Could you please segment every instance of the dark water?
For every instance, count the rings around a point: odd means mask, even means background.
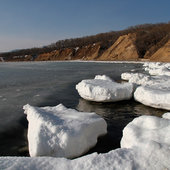
[[[96,146],[88,152],[105,152],[119,147],[121,136],[122,138],[122,129],[134,118],[140,115],[155,115],[159,116],[166,111],[148,107],[138,103],[133,100],[113,103],[101,103],[89,102],[81,99],[75,89],[75,85],[83,79],[89,79],[94,78],[95,75],[100,75],[104,74],[119,82],[121,73],[129,71],[142,72],[142,64],[132,63],[103,63],[69,62],[36,62],[28,63],[22,62],[24,63],[0,63],[0,156],[21,156],[28,155],[27,130],[27,126],[28,124],[22,108],[26,104],[28,103],[35,106],[53,106],[61,103],[68,107],[82,111],[95,112],[103,117],[107,121],[108,129],[108,134],[105,136],[100,138]]]

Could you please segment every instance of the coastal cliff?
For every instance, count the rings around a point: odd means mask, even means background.
[[[119,37],[116,42],[101,55],[98,59],[99,60],[138,60],[139,57],[136,46],[135,47],[136,34],[134,33],[126,35],[124,35]]]
[[[152,24],[140,25],[133,27],[127,29],[122,31],[103,33],[92,36],[89,36],[80,38],[61,40],[48,46],[40,48],[25,49],[12,52],[2,53],[0,55],[0,62],[9,61],[43,61],[66,60],[86,60],[109,61],[153,61],[170,62],[170,22],[165,24]]]
[[[38,55],[35,61],[40,61],[59,60],[87,60],[108,61],[153,61],[170,62],[170,39],[153,53],[152,50],[153,52],[154,47],[153,47],[147,51],[144,57],[140,57],[138,53],[138,50],[135,44],[136,40],[136,34],[134,33],[129,33],[129,34],[121,36],[117,39],[115,43],[114,43],[107,49],[102,52],[101,45],[100,43],[90,45],[81,47],[71,48],[67,48],[60,50],[55,50],[49,53],[45,53]]]

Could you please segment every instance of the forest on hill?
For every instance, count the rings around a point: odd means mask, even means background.
[[[138,56],[140,58],[144,58],[147,52],[147,55],[151,56],[160,48],[165,44],[167,43],[170,38],[170,22],[167,23],[149,24],[138,25],[130,27],[124,30],[118,31],[112,31],[104,33],[102,33],[90,36],[87,36],[79,38],[74,38],[62,40],[60,40],[55,43],[45,46],[41,48],[37,48],[23,49],[10,52],[1,53],[0,56],[2,58],[6,61],[9,61],[16,58],[16,56],[20,56],[21,60],[22,60],[22,56],[31,56],[31,60],[34,60],[35,56],[37,56],[43,54],[50,53],[56,50],[60,50],[69,48],[70,49],[74,49],[78,47],[80,48],[86,46],[98,43],[100,43],[100,50],[98,55],[100,55],[106,50],[112,46],[118,39],[121,36],[135,33],[136,36],[134,44],[137,50]]]

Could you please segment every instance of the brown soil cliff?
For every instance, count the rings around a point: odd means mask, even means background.
[[[168,40],[168,42],[162,47],[155,52],[150,58],[151,61],[159,61],[166,62],[170,62],[170,40]]]
[[[136,35],[134,32],[133,34],[123,35],[125,36],[120,36],[114,44],[101,55],[98,59],[99,60],[137,60],[139,58],[136,47],[135,46]]]
[[[139,25],[129,28],[125,30],[115,32],[115,31],[110,32],[106,33],[97,34],[93,36],[88,36],[80,38],[76,38],[56,41],[57,42],[50,45],[39,48],[24,49],[18,50],[12,52],[0,53],[0,62],[7,61],[30,61],[67,60],[100,60],[115,61],[119,60],[130,61],[130,60],[137,61],[155,61],[170,62],[170,23],[161,23],[159,24],[149,24]]]
[[[71,48],[67,48],[59,50],[56,50],[49,53],[39,54],[35,60],[35,61],[39,61],[56,60],[87,60],[93,60],[97,58],[99,53],[100,47],[100,43],[96,43],[98,44],[94,44],[82,47]]]
[[[117,40],[111,47],[107,49],[102,53],[101,52],[101,47],[100,43],[89,45],[81,47],[71,48],[67,48],[60,50],[56,50],[49,53],[40,54],[35,60],[37,61],[52,60],[138,60],[139,56],[138,55],[137,50],[135,46],[136,34],[132,33],[134,34],[123,35],[125,36],[120,36]]]
[[[72,53],[73,53],[72,49],[67,48],[63,50],[55,50],[49,53],[45,53],[41,54],[36,57],[35,61],[41,61],[56,60],[67,60],[71,59]]]
[[[83,48],[78,48],[77,51],[76,51],[74,56],[73,59],[89,60],[94,60],[98,57],[100,48],[100,43],[95,44],[94,42],[94,44],[82,47]]]

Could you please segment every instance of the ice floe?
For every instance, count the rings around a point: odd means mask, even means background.
[[[154,63],[150,62],[146,62],[143,66],[144,66],[145,71],[148,71],[150,75],[163,75],[170,76],[170,63],[166,63],[154,62],[156,63],[152,62]]]
[[[121,79],[123,80],[127,80],[131,83],[133,83],[139,85],[149,85],[154,83],[152,82],[150,76],[142,73],[122,73],[121,75]]]
[[[93,79],[91,79],[83,80],[75,86],[80,96],[85,99],[90,101],[103,102],[113,102],[123,100],[127,100],[131,98],[132,96],[133,88],[133,84],[131,83],[124,83],[120,84],[113,81],[108,77],[104,75],[102,76],[98,75]]]
[[[165,116],[163,114],[162,118],[154,116],[146,116],[146,115],[136,118],[125,127],[123,131],[123,136],[121,142],[121,147],[124,148],[131,148],[142,145],[145,145],[145,143],[158,143],[162,145],[165,145],[170,147],[170,120],[165,118],[170,116],[170,113],[166,113]]]
[[[69,169],[78,170],[109,170],[113,169],[118,170],[129,170],[133,169],[138,170],[142,170],[150,168],[150,169],[159,170],[159,168],[164,168],[164,166],[158,166],[160,167],[154,169],[151,161],[146,161],[142,156],[137,150],[127,149],[117,149],[105,154],[100,154],[94,153],[77,159],[71,160],[70,160],[63,158],[41,157],[28,158],[24,157],[1,157],[0,160],[0,165],[2,169],[6,169],[19,170],[23,169],[26,170],[31,170],[29,169],[37,170],[41,169],[46,170],[50,170],[48,169],[55,170],[71,170]],[[162,164],[159,161],[158,164]]]
[[[161,116],[165,119],[170,119],[170,112],[166,112],[168,113],[165,113]]]
[[[123,136],[121,142],[121,148],[103,154],[99,154],[95,153],[72,160],[64,158],[44,157],[0,157],[0,167],[3,169],[11,169],[15,170],[24,169],[32,169],[37,170],[41,169],[45,170],[50,169],[57,169],[68,170],[72,169],[77,170],[91,170],[95,169],[98,170],[102,169],[107,170],[113,169],[120,170],[128,170],[132,169],[139,170],[143,170],[147,169],[151,170],[170,169],[170,132],[170,121],[169,119],[154,117],[156,116],[142,116],[137,118],[136,118],[125,127],[123,131]],[[170,113],[167,113],[162,116],[170,117]]]
[[[168,63],[146,63],[143,65],[146,72],[149,72],[147,73],[123,73],[121,74],[121,78],[124,80],[128,80],[128,82],[136,84],[133,86],[136,87],[136,92],[135,90],[134,97],[136,101],[141,102],[141,103],[152,107],[170,110],[170,64]]]
[[[122,80],[126,80],[131,83],[133,83],[137,85],[148,86],[153,86],[158,85],[159,90],[160,89],[163,88],[168,87],[167,84],[168,83],[170,83],[170,77],[165,75],[159,76],[161,75],[153,76],[147,74],[141,73],[130,73],[126,72],[128,73],[123,73],[121,74],[121,78]],[[166,86],[165,84],[166,82]],[[161,87],[160,85],[161,83]]]
[[[35,107],[28,105],[26,105],[23,107],[29,123],[28,128],[28,134],[29,152],[31,157],[40,156],[48,156],[61,157],[72,158],[77,157],[88,151],[92,147],[97,143],[97,137],[107,133],[107,125],[104,119],[98,115],[94,113],[83,112],[79,112],[73,109],[68,109],[61,104],[53,107]]]
[[[170,167],[170,132],[170,120],[166,118],[170,118],[170,113],[166,113],[161,118],[153,116],[143,116],[136,118],[125,127],[123,131],[123,136],[121,142],[121,147],[123,148],[127,148],[132,149],[139,148],[142,152],[146,160],[145,161],[147,162],[143,162],[144,164],[149,162],[149,160],[152,164],[152,168],[151,169],[169,169]],[[147,169],[150,169],[149,166]]]
[[[166,89],[160,89],[151,87],[141,86],[137,88],[134,94],[134,96],[135,100],[136,100],[141,103],[148,106],[152,106],[151,107],[163,109],[170,110],[170,91]]]

